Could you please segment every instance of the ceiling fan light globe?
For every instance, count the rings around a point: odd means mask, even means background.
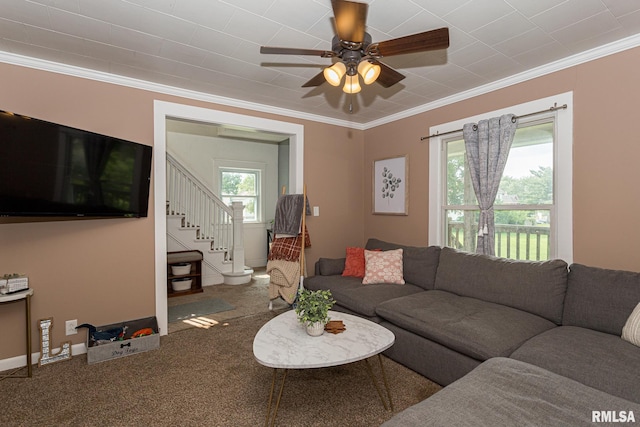
[[[339,86],[343,76],[346,72],[346,67],[344,63],[340,62],[336,62],[333,66],[325,68],[323,71],[324,76],[327,82],[333,86]]]
[[[357,93],[361,91],[361,87],[359,83],[359,79],[357,75],[358,74],[351,76],[347,76],[343,90],[346,93],[353,94]]]
[[[379,76],[381,71],[381,67],[377,64],[373,64],[366,60],[363,60],[358,65],[358,73],[362,76],[364,84],[369,85],[376,81]]]

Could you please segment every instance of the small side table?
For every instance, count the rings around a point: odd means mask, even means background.
[[[31,332],[31,298],[34,292],[32,288],[26,290],[4,295],[0,295],[0,305],[25,300],[26,335],[27,365],[27,375],[16,375],[17,372],[23,368],[21,367],[5,375],[0,376],[0,381],[6,378],[15,377],[19,378],[32,377],[31,348],[32,333]]]

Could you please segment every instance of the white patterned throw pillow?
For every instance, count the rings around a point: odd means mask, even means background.
[[[627,320],[623,328],[622,333],[622,339],[631,343],[637,346],[640,346],[640,303],[638,303],[633,311]]]
[[[365,250],[365,275],[362,282],[364,284],[389,283],[392,284],[405,284],[403,276],[403,249],[396,249],[387,251],[373,251]]]

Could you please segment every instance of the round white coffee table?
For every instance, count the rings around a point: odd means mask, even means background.
[[[256,360],[263,365],[274,369],[265,425],[274,424],[284,387],[288,369],[305,369],[338,366],[366,359],[368,369],[385,409],[394,410],[380,353],[393,345],[395,337],[391,331],[373,322],[356,316],[333,311],[328,312],[331,320],[342,320],[346,329],[343,333],[335,334],[327,332],[318,337],[309,336],[304,327],[297,319],[295,311],[290,310],[270,320],[259,330],[254,339],[253,350]],[[389,405],[383,396],[368,359],[377,354]],[[273,415],[271,418],[271,411],[278,369],[284,370]]]

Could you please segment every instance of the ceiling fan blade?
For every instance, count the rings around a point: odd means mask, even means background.
[[[304,84],[303,83],[302,87],[313,87],[318,86],[325,82],[326,81],[323,72],[321,72],[315,76]]]
[[[382,57],[441,49],[449,48],[449,32],[447,27],[416,34],[372,44],[367,48],[367,53],[376,57]]]
[[[304,55],[319,56],[325,58],[329,58],[335,56],[335,53],[331,51],[318,50],[312,49],[290,48],[282,47],[275,47],[261,46],[260,51],[261,54],[274,54],[297,55]]]
[[[376,81],[386,88],[390,87],[407,77],[392,68],[378,61],[373,62],[381,67],[381,72]]]
[[[365,30],[368,4],[355,2],[344,0],[332,0],[332,6],[334,14],[336,26],[336,31],[339,38],[344,41],[359,43],[364,41]]]

